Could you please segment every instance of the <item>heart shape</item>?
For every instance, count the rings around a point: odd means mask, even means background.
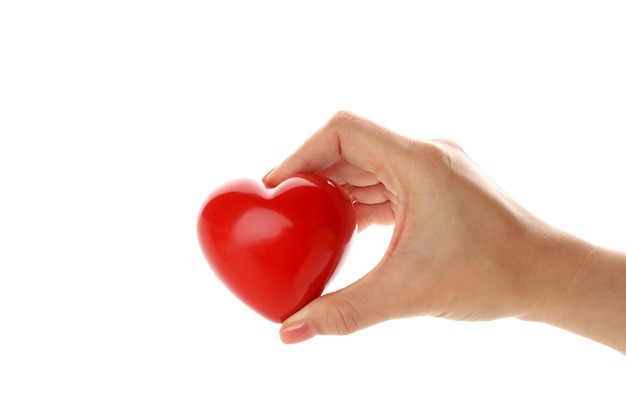
[[[321,294],[337,268],[354,233],[356,226],[355,214],[350,198],[336,183],[313,174],[299,174],[286,180],[273,190],[268,190],[259,183],[247,179],[235,180],[216,189],[205,201],[198,218],[197,229],[200,246],[205,257],[214,272],[237,297],[254,310],[269,320],[280,323]]]

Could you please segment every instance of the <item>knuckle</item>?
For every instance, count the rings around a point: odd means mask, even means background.
[[[429,166],[434,169],[445,171],[445,172],[456,171],[465,154],[462,148],[454,141],[446,139],[436,139],[428,142],[426,148],[423,150]]]
[[[350,302],[345,300],[344,300],[333,303],[328,309],[326,318],[328,331],[332,334],[345,335],[353,333],[360,329],[360,313],[356,306]]]
[[[333,115],[328,123],[331,126],[338,128],[347,127],[355,124],[361,119],[357,115],[349,111],[345,110],[340,110]]]
[[[456,142],[453,140],[448,139],[444,138],[439,138],[432,140],[432,141],[450,149],[457,150],[462,150],[460,145]]]
[[[350,121],[355,119],[356,115],[349,111],[345,110],[340,110],[335,113],[331,119],[331,120],[336,121]]]

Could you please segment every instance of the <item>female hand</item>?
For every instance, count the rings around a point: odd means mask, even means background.
[[[347,334],[389,319],[425,315],[458,320],[487,320],[506,317],[538,317],[547,305],[551,305],[581,267],[591,250],[591,245],[555,229],[542,222],[521,207],[483,174],[457,144],[446,140],[425,141],[409,139],[353,114],[340,112],[263,179],[270,188],[297,172],[313,172],[337,181],[355,200],[358,226],[361,230],[372,224],[394,224],[394,231],[388,249],[379,264],[366,275],[344,289],[319,297],[284,322],[280,334],[285,343],[299,342],[319,334]]]

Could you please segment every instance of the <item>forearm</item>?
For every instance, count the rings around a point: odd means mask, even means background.
[[[541,299],[545,300],[545,305],[525,318],[529,320],[544,322],[599,342],[626,354],[626,254],[609,250],[572,238],[567,244],[555,250],[559,252],[553,263],[554,267],[551,277],[544,277],[553,282],[544,288],[544,293]]]

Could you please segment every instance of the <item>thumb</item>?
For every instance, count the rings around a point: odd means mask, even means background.
[[[371,272],[369,274],[347,287],[336,292],[327,294],[315,299],[283,322],[279,333],[282,342],[287,344],[298,343],[309,339],[317,335],[347,335],[390,318],[389,292],[384,287],[375,283],[381,283],[377,278],[378,274]]]

